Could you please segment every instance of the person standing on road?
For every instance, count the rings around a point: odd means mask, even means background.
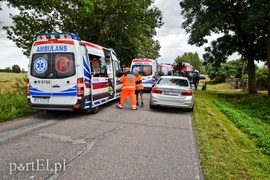
[[[119,105],[116,106],[121,109],[122,109],[127,96],[129,96],[129,97],[131,101],[132,107],[133,110],[137,110],[136,102],[135,91],[136,86],[135,81],[135,75],[130,72],[130,68],[128,67],[126,67],[125,70],[125,74],[121,77],[120,81],[122,84],[122,90],[120,96],[120,101]]]
[[[136,92],[135,90],[137,104],[136,104],[138,107],[139,103],[139,96],[140,94],[141,106],[142,107],[144,106],[143,99],[143,92],[144,88],[142,84],[142,77],[137,70],[136,72],[135,70],[135,78],[136,88]]]
[[[195,88],[195,90],[197,90],[199,83],[200,78],[199,77],[198,73],[195,73],[194,77],[193,75],[193,81]]]

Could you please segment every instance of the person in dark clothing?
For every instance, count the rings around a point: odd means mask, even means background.
[[[197,90],[199,83],[200,78],[199,77],[198,73],[195,73],[194,77],[193,75],[193,81],[195,88],[195,90]]]

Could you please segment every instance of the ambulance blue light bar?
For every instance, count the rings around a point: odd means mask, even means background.
[[[50,33],[36,34],[34,38],[34,41],[46,41],[52,39],[72,39],[80,41],[81,40],[79,36],[73,33],[64,32],[62,33]]]

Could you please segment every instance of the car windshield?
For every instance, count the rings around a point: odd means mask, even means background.
[[[160,78],[158,82],[158,85],[165,86],[175,86],[180,87],[178,86],[183,87],[188,87],[189,85],[187,80],[183,79],[177,79],[171,78],[173,79],[167,78]]]

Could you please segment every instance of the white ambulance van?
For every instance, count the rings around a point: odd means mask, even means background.
[[[144,89],[149,90],[153,89],[152,88],[152,85],[157,81],[158,69],[158,64],[156,60],[148,59],[135,59],[133,60],[132,61],[131,68],[131,72],[135,73],[135,71],[138,71],[141,75],[143,79],[142,83],[144,87]]]
[[[50,33],[46,34],[38,34],[35,36],[35,40],[32,46],[28,72],[28,101],[31,108],[38,110],[44,110],[51,111],[55,110],[60,111],[72,111],[75,109],[81,109],[87,112],[98,113],[98,106],[99,106],[120,97],[121,87],[120,79],[123,73],[115,52],[111,49],[105,48],[95,44],[81,40],[78,36],[72,33]]]

